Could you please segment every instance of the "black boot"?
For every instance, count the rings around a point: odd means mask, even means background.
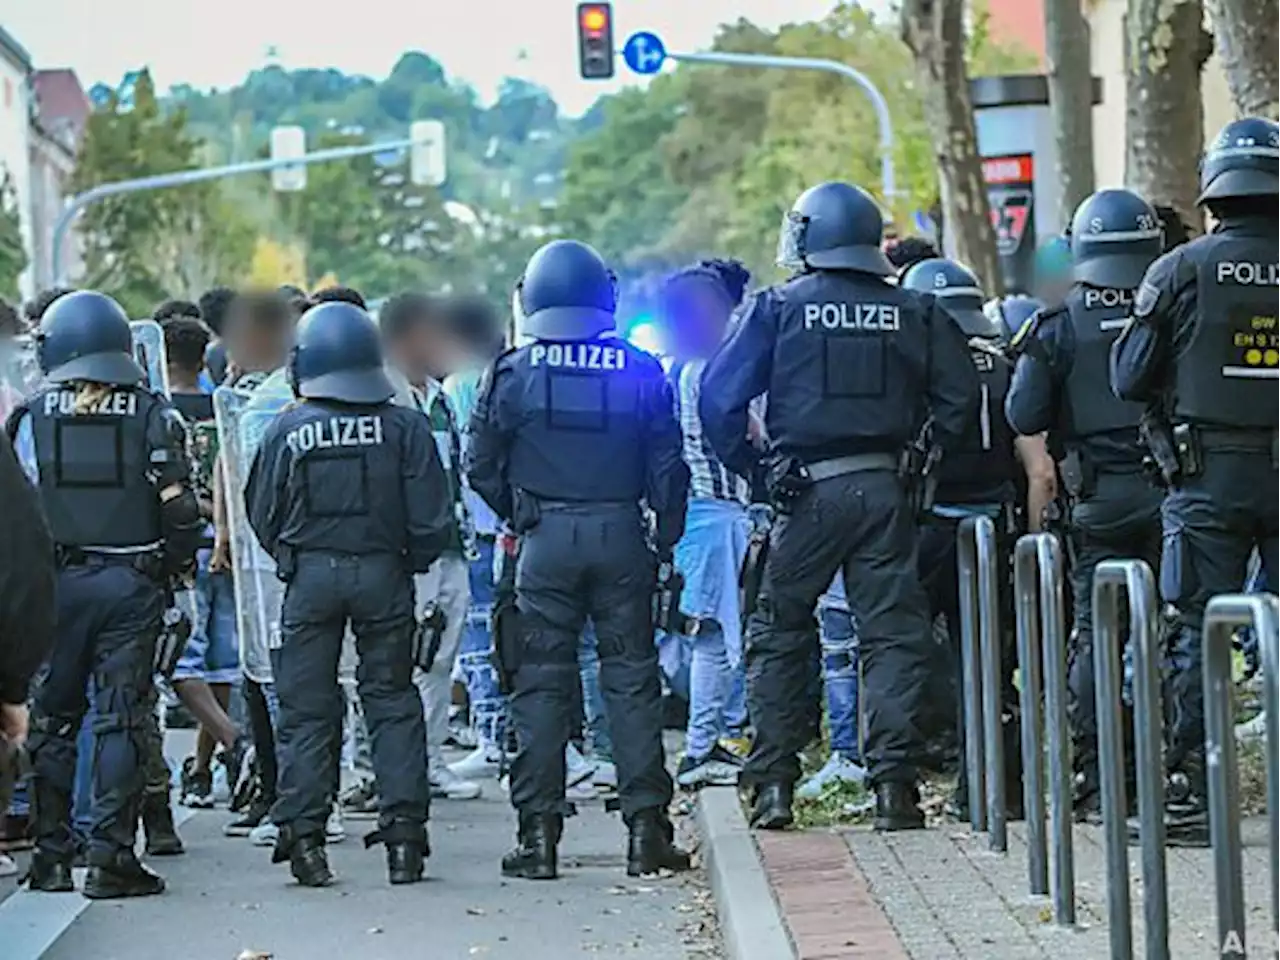
[[[393,885],[413,884],[423,879],[426,852],[421,845],[407,842],[395,842],[386,844],[386,853],[389,881]]]
[[[792,808],[793,798],[793,784],[780,782],[770,782],[757,785],[751,819],[751,826],[758,829],[769,830],[780,830],[790,826],[795,821]]]
[[[74,892],[71,868],[70,859],[46,853],[37,848],[33,855],[31,863],[25,878],[30,890],[45,892]]]
[[[141,815],[146,841],[145,851],[148,856],[173,856],[185,854],[184,847],[174,825],[168,792],[144,794]]]
[[[629,825],[629,838],[627,862],[627,875],[634,877],[656,873],[661,870],[684,871],[690,868],[690,857],[687,853],[674,845],[674,828],[664,812],[656,807],[636,812]]]
[[[1199,769],[1174,771],[1167,779],[1165,787],[1164,821],[1167,846],[1176,847],[1207,847],[1211,845],[1210,838],[1205,784]],[[1130,818],[1127,825],[1129,840],[1134,843],[1141,843],[1141,822],[1135,815]]]
[[[876,811],[873,825],[875,830],[882,832],[921,829],[925,826],[924,814],[919,807],[919,793],[917,787],[910,783],[889,781],[877,784],[875,788],[876,796]]]
[[[84,896],[91,899],[110,899],[156,895],[165,891],[165,883],[163,879],[140,862],[130,849],[104,854],[91,850],[89,854],[89,865],[83,890]]]
[[[323,834],[292,838],[283,852],[278,845],[272,862],[281,862],[287,858],[290,865],[291,874],[302,885],[312,887],[323,887],[333,883],[334,876],[328,864],[324,838]]]
[[[557,859],[557,845],[563,829],[563,818],[556,814],[522,814],[520,816],[519,845],[502,858],[502,872],[505,876],[536,880],[549,880],[558,878]]]

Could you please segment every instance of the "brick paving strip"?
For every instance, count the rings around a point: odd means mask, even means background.
[[[800,960],[908,960],[908,956],[883,909],[877,902],[843,839],[835,832],[816,831],[810,832],[756,833],[756,842],[764,867]]]

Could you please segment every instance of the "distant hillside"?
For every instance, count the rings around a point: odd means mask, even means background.
[[[174,86],[167,100],[186,108],[194,131],[208,143],[214,163],[248,159],[265,152],[273,125],[298,124],[306,129],[310,146],[327,133],[355,133],[375,139],[404,138],[412,120],[440,119],[446,126],[450,180],[442,192],[446,198],[479,205],[505,198],[517,204],[550,200],[556,195],[565,164],[566,145],[575,133],[575,123],[561,116],[557,104],[547,90],[522,80],[507,79],[492,107],[482,107],[473,88],[449,79],[439,61],[420,51],[403,54],[384,81],[331,69],[287,70],[275,65],[254,71],[240,85],[226,90],[202,91],[187,85]]]

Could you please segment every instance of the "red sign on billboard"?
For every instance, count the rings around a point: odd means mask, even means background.
[[[1010,257],[1016,254],[1029,230],[1032,221],[1034,168],[1033,157],[1029,154],[1014,155],[982,158],[983,177],[988,189],[992,223],[995,230],[998,252],[1001,256]]]

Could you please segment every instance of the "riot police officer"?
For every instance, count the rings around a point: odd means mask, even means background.
[[[281,746],[278,796],[269,817],[281,829],[273,862],[289,861],[293,876],[304,886],[325,886],[333,880],[325,852],[325,825],[341,739],[340,724],[334,723],[338,663],[345,627],[353,629],[360,661],[356,680],[370,734],[374,770],[380,789],[378,828],[365,843],[384,842],[391,884],[418,882],[429,848],[426,827],[429,799],[423,711],[412,677],[417,655],[412,576],[426,571],[447,545],[450,516],[446,482],[428,423],[417,411],[390,404],[394,389],[384,369],[378,328],[361,307],[334,301],[310,308],[300,319],[287,373],[299,403],[281,413],[265,434],[245,488],[249,521],[260,543],[273,555],[285,587],[279,648],[270,651],[280,711],[278,739]]]
[[[1129,190],[1107,189],[1086,198],[1075,211],[1070,232],[1074,283],[1061,304],[1032,316],[1013,340],[1017,363],[1005,410],[1016,431],[1027,436],[1049,430],[1050,449],[1058,463],[1069,504],[1074,622],[1069,651],[1069,717],[1074,745],[1077,817],[1091,819],[1100,813],[1092,638],[1092,584],[1095,567],[1104,560],[1137,557],[1158,568],[1160,547],[1159,494],[1143,475],[1143,450],[1137,437],[1141,406],[1118,399],[1110,390],[1107,371],[1108,353],[1123,324],[1144,271],[1162,252],[1162,234],[1155,210],[1142,198]]]
[[[798,198],[782,225],[777,262],[797,272],[788,282],[759,291],[744,307],[738,327],[711,361],[704,376],[700,407],[705,436],[728,469],[749,478],[763,473],[781,517],[775,526],[757,607],[749,619],[747,642],[748,699],[757,736],[742,776],[755,793],[753,825],[776,830],[791,824],[793,787],[799,773],[798,754],[813,734],[817,707],[809,677],[819,649],[813,611],[837,571],[843,571],[848,600],[859,625],[865,684],[866,758],[877,795],[877,829],[922,828],[917,789],[918,767],[927,761],[926,708],[935,658],[927,601],[915,570],[916,520],[898,474],[899,461],[927,413],[933,417],[933,437],[943,451],[957,450],[977,417],[979,383],[963,335],[935,298],[892,286],[893,268],[880,250],[883,220],[874,199],[857,187],[835,182],[812,187]],[[748,404],[766,391],[769,450],[763,457],[748,441]]]
[[[938,463],[933,503],[921,528],[918,561],[921,579],[930,600],[931,613],[945,616],[951,646],[939,660],[933,704],[942,730],[948,734],[943,745],[956,744],[962,757],[965,732],[960,697],[960,603],[957,570],[957,529],[962,519],[985,515],[995,523],[998,554],[1008,557],[1018,470],[1014,436],[1003,413],[1012,368],[1004,354],[1006,339],[1003,327],[983,311],[984,296],[976,275],[953,260],[935,258],[915,264],[901,279],[902,288],[933,295],[967,338],[972,362],[981,383],[978,415],[954,449]],[[1005,657],[1004,702],[1012,707],[1005,714],[1007,797],[1015,814],[1021,797],[1018,730],[1014,717],[1018,697],[1012,683],[1013,657]],[[967,769],[962,764],[953,813],[967,816]],[[1011,623],[1012,604],[1002,622]],[[1012,600],[1011,591],[1004,590],[1002,600]]]
[[[593,621],[599,647],[601,686],[614,743],[621,811],[629,829],[628,874],[687,868],[688,856],[674,846],[666,810],[673,790],[663,759],[661,693],[652,611],[657,563],[670,564],[672,551],[683,532],[689,479],[669,384],[657,359],[615,336],[616,280],[595,250],[575,241],[554,241],[534,253],[515,292],[516,336],[524,345],[502,354],[488,371],[472,419],[466,470],[473,488],[522,539],[516,575],[516,630],[500,630],[495,640],[504,677],[512,692],[509,707],[519,747],[511,768],[511,800],[518,812],[519,845],[502,860],[503,874],[533,879],[554,879],[565,798],[565,752],[579,683],[578,638],[587,616]],[[652,548],[647,544],[639,507],[642,499],[653,515]]]
[[[1146,273],[1132,308],[1132,319],[1112,351],[1112,385],[1121,397],[1147,404],[1158,424],[1152,424],[1151,450],[1169,487],[1163,506],[1164,552],[1160,584],[1163,599],[1177,608],[1178,626],[1165,701],[1171,713],[1166,764],[1171,774],[1166,795],[1167,834],[1171,843],[1207,844],[1201,632],[1204,609],[1214,594],[1240,591],[1252,548],[1259,549],[1269,584],[1277,584],[1277,160],[1280,138],[1275,121],[1247,117],[1228,124],[1208,147],[1201,164],[1201,202],[1217,221],[1212,232],[1164,254]]]
[[[85,895],[96,899],[162,893],[165,882],[136,859],[133,849],[144,784],[145,729],[156,643],[162,627],[168,579],[190,572],[202,531],[198,504],[189,483],[185,427],[169,402],[143,388],[144,372],[133,358],[129,320],[117,302],[97,292],[84,291],[63,295],[45,312],[38,337],[38,354],[47,384],[14,411],[7,426],[20,456],[37,485],[53,538],[57,565],[57,636],[47,676],[36,693],[31,738],[37,845],[28,879],[33,890],[72,892],[69,819],[78,734],[87,705],[85,693],[91,679],[95,700],[93,784]]]

